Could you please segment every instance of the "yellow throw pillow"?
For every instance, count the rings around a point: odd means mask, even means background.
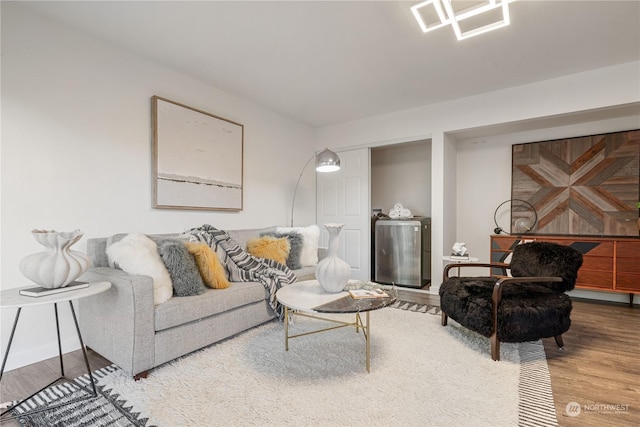
[[[225,271],[218,258],[214,250],[204,243],[186,242],[184,243],[190,253],[194,256],[196,263],[198,269],[206,286],[216,289],[221,289],[228,288],[230,284],[226,276]]]
[[[251,239],[247,242],[247,251],[252,255],[259,258],[271,259],[281,264],[286,265],[286,261],[288,257],[290,249],[290,243],[286,237],[263,236],[259,238]]]

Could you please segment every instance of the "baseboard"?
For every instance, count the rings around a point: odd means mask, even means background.
[[[580,289],[575,289],[568,292],[568,296],[579,298],[602,301],[624,303],[628,305],[629,303],[629,293],[607,292],[603,292]],[[640,295],[634,295],[634,306],[640,305]]]

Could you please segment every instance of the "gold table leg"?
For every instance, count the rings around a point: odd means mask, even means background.
[[[370,313],[368,310],[366,313],[365,341],[366,339],[366,368],[368,373],[370,373]]]
[[[289,349],[288,343],[289,337],[288,330],[289,324],[288,307],[286,306],[283,308],[285,309],[284,313],[285,321],[285,350],[288,351]]]
[[[356,319],[354,323],[339,321],[332,319],[296,312],[294,312],[298,315],[340,324],[337,326],[321,329],[289,336],[289,311],[287,306],[284,306],[284,314],[285,350],[288,351],[289,347],[288,343],[290,338],[294,338],[350,326],[355,327],[357,334],[361,328],[365,337],[366,355],[366,369],[369,374],[370,372],[370,311],[366,311],[366,322],[363,324],[359,311],[356,315]]]

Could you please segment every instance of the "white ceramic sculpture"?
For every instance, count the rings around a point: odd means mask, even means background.
[[[27,256],[20,261],[19,268],[23,275],[44,288],[58,288],[66,286],[77,278],[89,267],[90,261],[86,255],[80,252],[70,250],[71,245],[75,243],[83,236],[83,232],[79,230],[68,232],[58,232],[54,230],[32,230],[32,234],[38,243],[42,244],[47,250]]]
[[[468,250],[466,247],[466,243],[456,242],[455,242],[452,248],[452,253],[453,255],[462,256],[467,256],[468,254]]]
[[[326,292],[335,293],[343,291],[346,286],[351,273],[351,269],[349,264],[338,257],[337,254],[339,243],[339,235],[344,224],[325,224],[324,226],[329,233],[329,244],[327,256],[319,262],[316,268],[316,277],[321,286]]]

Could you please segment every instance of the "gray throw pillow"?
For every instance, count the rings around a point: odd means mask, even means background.
[[[260,236],[268,235],[276,237],[286,237],[290,244],[290,249],[288,257],[286,261],[286,265],[292,270],[294,270],[302,268],[301,259],[302,250],[303,246],[303,237],[301,234],[294,232],[283,233],[271,232],[260,233]]]
[[[206,290],[205,286],[196,264],[195,260],[182,241],[166,239],[158,242],[158,251],[170,275],[173,285],[174,296],[180,297],[198,295],[204,293]]]

